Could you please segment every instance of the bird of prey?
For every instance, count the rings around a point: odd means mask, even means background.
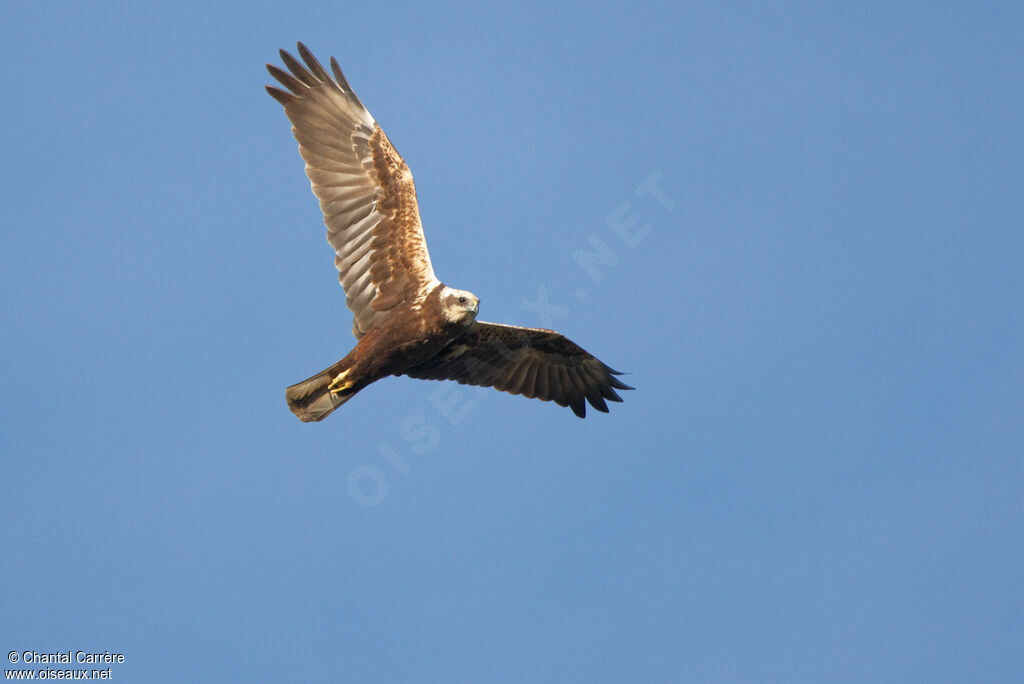
[[[336,364],[285,391],[290,410],[303,422],[320,421],[368,385],[392,374],[421,379],[448,380],[495,389],[568,406],[582,419],[588,402],[598,411],[607,412],[606,400],[622,402],[615,389],[632,389],[614,376],[621,375],[556,331],[476,321],[480,300],[475,294],[443,285],[434,274],[422,229],[413,179],[409,168],[347,82],[335,58],[330,59],[333,77],[301,42],[297,50],[305,65],[282,49],[279,56],[290,73],[268,63],[268,71],[285,89],[267,85],[267,92],[284,107],[327,227],[327,239],[335,254],[335,263],[354,321],[355,348]]]

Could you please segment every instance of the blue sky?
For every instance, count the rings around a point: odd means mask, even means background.
[[[795,682],[1020,681],[1024,673],[1024,331],[1021,8],[1012,3],[673,3],[625,5],[299,3],[9,3],[2,23],[3,309],[0,457],[3,475],[0,646],[10,651],[112,651],[126,656],[111,672],[120,681],[776,681]],[[413,170],[434,267],[444,282],[480,295],[483,319],[555,327],[619,370],[638,388],[608,414],[577,420],[567,409],[494,392],[395,378],[370,387],[322,424],[300,424],[285,407],[283,389],[340,359],[355,342],[317,207],[281,107],[264,93],[265,64],[300,39],[325,61],[332,54]],[[602,263],[584,269],[579,251],[602,254]]]

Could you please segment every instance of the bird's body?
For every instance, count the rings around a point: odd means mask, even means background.
[[[298,48],[305,67],[283,50],[280,54],[291,74],[268,64],[269,71],[288,91],[268,86],[267,91],[284,106],[322,210],[339,277],[354,317],[355,348],[338,363],[285,391],[289,407],[303,421],[320,421],[368,385],[391,374],[423,379],[450,379],[462,383],[486,386],[571,407],[578,416],[585,416],[585,400],[598,410],[607,411],[605,400],[622,401],[614,389],[632,389],[617,380],[613,370],[555,331],[478,322],[479,297],[444,285],[434,275],[422,230],[413,179],[405,162],[356,96],[332,57],[333,78],[300,42]]]
[[[421,304],[406,303],[361,336],[353,350],[345,357],[333,366],[307,380],[288,388],[285,395],[293,411],[303,419],[320,420],[364,387],[389,375],[398,375],[435,357],[469,328],[475,317],[475,312],[452,320],[441,314],[443,293],[447,288],[439,283]],[[427,310],[427,315],[419,315],[410,309],[414,306],[419,306]]]

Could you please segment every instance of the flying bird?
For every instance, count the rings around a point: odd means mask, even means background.
[[[608,412],[606,400],[622,402],[615,389],[632,389],[614,376],[621,375],[559,333],[551,330],[496,324],[476,320],[480,299],[472,293],[443,285],[434,274],[422,229],[413,179],[408,167],[348,83],[334,57],[330,60],[333,77],[301,42],[297,50],[305,65],[282,49],[279,56],[290,73],[268,63],[269,72],[285,89],[267,85],[267,92],[284,106],[314,193],[320,203],[341,284],[354,319],[355,348],[336,364],[285,390],[289,409],[303,422],[320,421],[368,385],[391,374],[485,386],[570,407],[578,417],[585,417],[587,402],[599,411]]]

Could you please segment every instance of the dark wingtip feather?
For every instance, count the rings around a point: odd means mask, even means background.
[[[595,387],[587,393],[586,398],[593,407],[597,410],[604,413],[608,413],[609,410],[599,389]]]
[[[626,390],[633,390],[635,388],[625,384],[613,376],[623,375],[624,373],[605,366],[605,369],[608,373],[608,384],[614,388]]]
[[[313,87],[319,82],[314,75],[303,65],[288,52],[281,50],[280,55],[283,62],[296,78],[308,87]]]
[[[571,409],[578,418],[585,418],[586,412],[586,403],[582,396],[569,401],[569,405]]]
[[[275,87],[268,85],[264,86],[269,94],[282,105],[286,106],[295,100],[295,96],[285,92]]]
[[[601,386],[600,389],[602,395],[605,399],[616,402],[621,403],[624,401],[610,386]]]
[[[336,79],[346,90],[351,90],[337,60],[332,56],[330,59],[330,65]]]
[[[290,74],[272,64],[268,64],[267,67],[269,73],[284,86],[294,94],[298,95],[309,89],[308,87]]]
[[[604,369],[609,375],[609,383],[613,388],[628,390],[634,390],[635,388],[627,385],[616,378],[610,376],[616,376],[628,374],[614,369],[604,364]]]
[[[365,110],[366,108],[349,84],[337,60],[332,56],[330,59],[330,65],[336,81],[343,91],[352,97],[359,106]]]
[[[321,82],[328,83],[332,81],[331,77],[323,66],[306,46],[301,42],[297,43],[299,55],[313,73]]]

